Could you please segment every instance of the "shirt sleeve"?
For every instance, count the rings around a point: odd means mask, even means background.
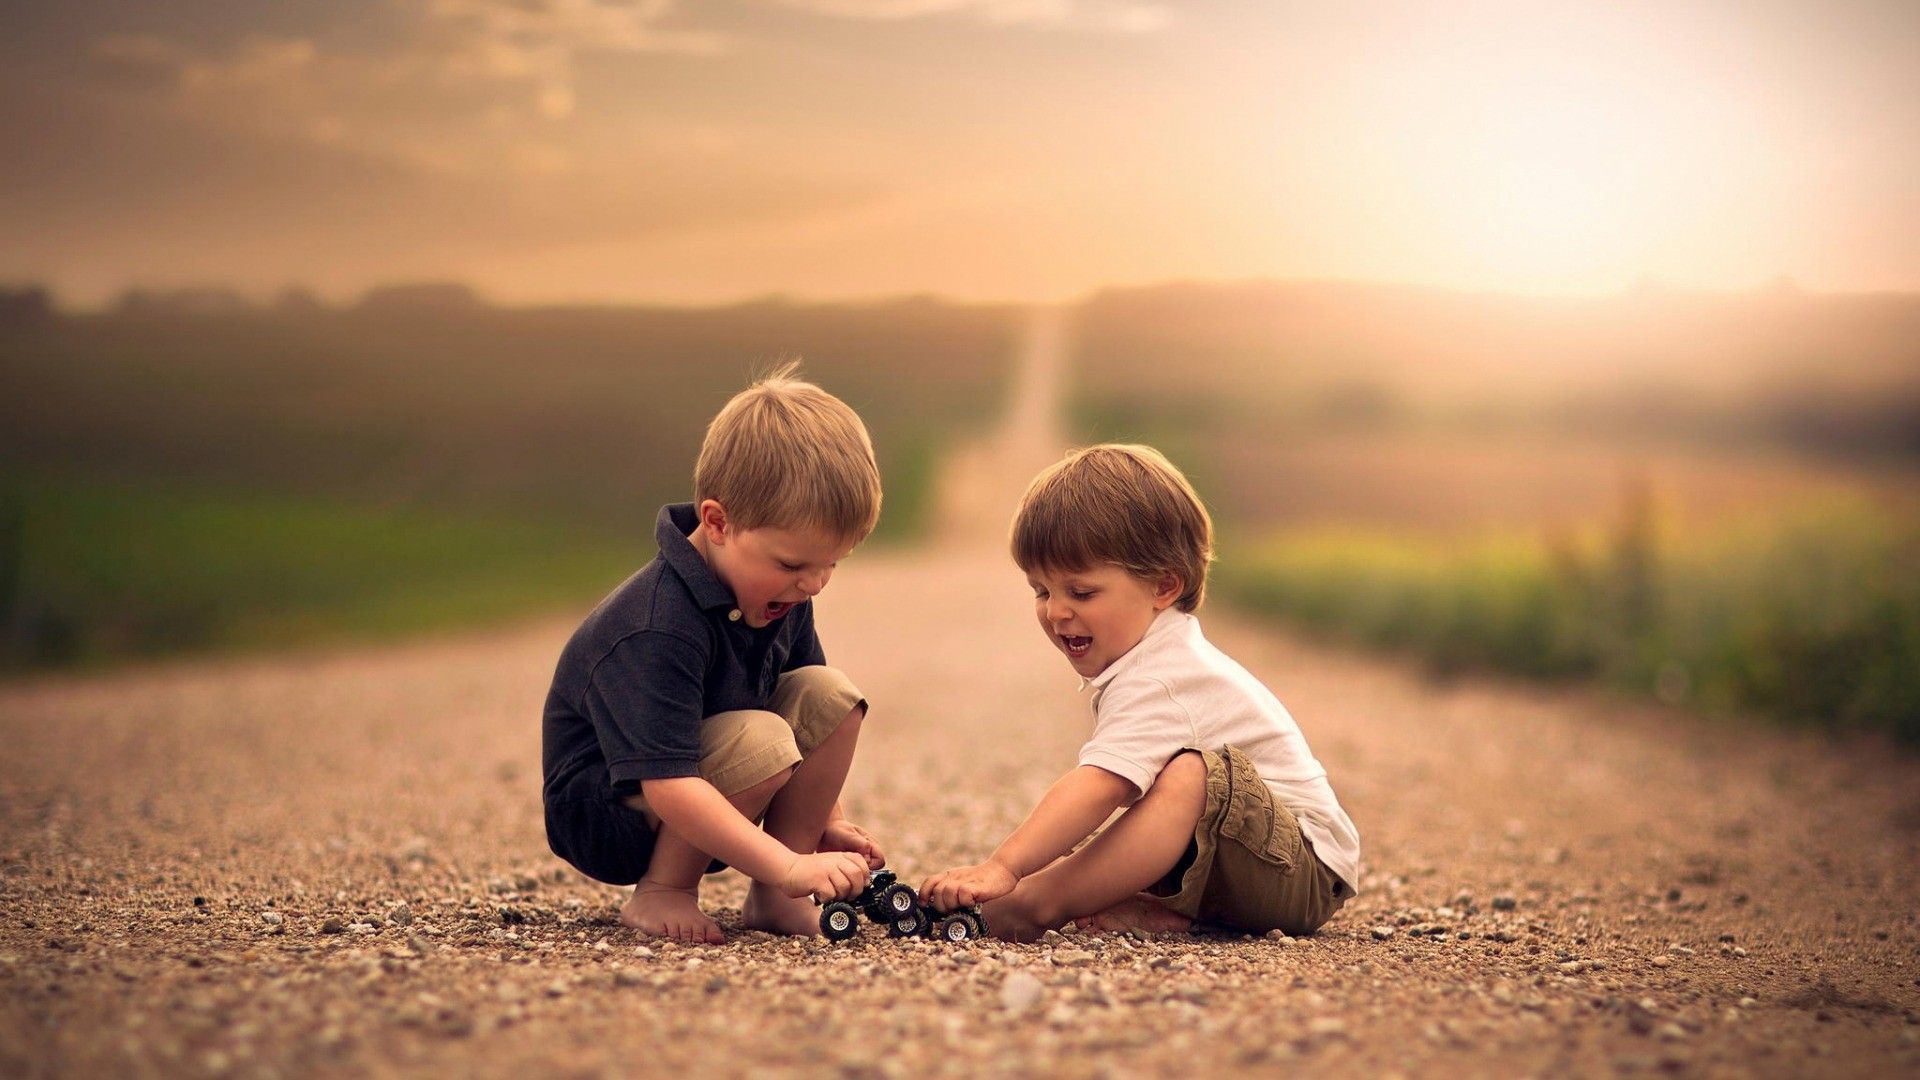
[[[640,781],[698,775],[705,677],[710,649],[671,632],[645,631],[625,638],[593,668],[584,700],[616,791],[636,790]]]
[[[1137,680],[1117,680],[1106,688],[1097,706],[1095,730],[1080,752],[1078,763],[1102,768],[1131,782],[1139,793],[1145,793],[1171,758],[1196,742],[1194,721],[1161,680],[1145,678]]]
[[[788,617],[800,616],[801,620],[796,629],[793,641],[784,664],[780,670],[781,674],[803,667],[825,665],[827,661],[814,627],[812,604],[808,601],[793,612]]]

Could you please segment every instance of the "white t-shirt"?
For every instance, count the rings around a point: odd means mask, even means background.
[[[1251,674],[1205,639],[1195,616],[1170,607],[1158,614],[1140,642],[1081,688],[1093,688],[1094,732],[1079,754],[1079,763],[1116,773],[1144,793],[1170,759],[1187,747],[1215,750],[1229,744],[1247,756],[1276,799],[1294,814],[1319,859],[1355,892],[1359,878],[1359,843],[1357,831],[1330,788],[1324,767],[1316,760],[1297,724],[1273,694]]]

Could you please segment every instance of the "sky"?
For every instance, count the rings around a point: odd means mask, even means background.
[[[100,304],[128,286],[230,285],[262,295],[296,285],[342,300],[378,283],[460,279],[496,300],[714,302],[772,293],[820,299],[931,292],[963,299],[1065,300],[1108,285],[1187,279],[1352,279],[1499,292],[1604,294],[1642,283],[1738,290],[1785,278],[1816,291],[1920,290],[1920,5],[1906,0],[1733,0],[1333,3],[1278,0],[445,0],[72,0],[8,5],[0,26],[0,281],[49,283],[67,303]]]

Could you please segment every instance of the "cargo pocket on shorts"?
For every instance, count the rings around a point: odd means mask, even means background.
[[[1234,841],[1260,859],[1277,867],[1282,874],[1292,874],[1298,845],[1291,829],[1283,827],[1270,791],[1245,755],[1230,746],[1221,751],[1228,778],[1228,796],[1220,818],[1219,831],[1222,836]]]

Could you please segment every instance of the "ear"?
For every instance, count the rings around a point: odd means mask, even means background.
[[[697,517],[709,543],[724,545],[729,537],[729,521],[724,506],[716,500],[708,499],[701,502],[696,509]]]
[[[1184,591],[1185,585],[1182,575],[1168,570],[1156,581],[1153,596],[1154,607],[1156,611],[1164,610],[1174,604]]]

